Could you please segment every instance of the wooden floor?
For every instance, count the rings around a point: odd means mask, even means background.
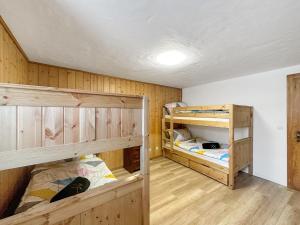
[[[252,177],[243,173],[239,176],[237,189],[233,191],[229,189],[225,186],[211,179],[192,170],[165,158],[158,158],[151,161],[151,185],[150,189],[151,225],[300,225],[300,192],[289,190],[282,186],[256,177]],[[124,169],[113,172],[118,178],[128,173]]]

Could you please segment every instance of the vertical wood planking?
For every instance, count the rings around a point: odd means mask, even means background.
[[[68,107],[64,108],[64,143],[66,144],[73,143],[77,143],[80,141],[79,120],[79,108],[73,108]]]
[[[76,89],[83,90],[84,88],[84,76],[83,72],[79,71],[76,71],[75,74],[75,78],[76,78],[75,82],[76,86]]]
[[[39,69],[38,65],[34,63],[30,63],[28,66],[28,83],[26,84],[34,85],[38,85],[39,83]]]
[[[21,149],[31,147],[37,147],[41,146],[42,134],[42,111],[41,107],[33,107],[19,106],[18,109],[18,117],[17,115],[18,121],[17,129],[18,131],[18,138],[17,149]]]
[[[121,135],[121,109],[119,108],[97,108],[96,111],[96,138],[98,139],[102,139],[116,137],[120,137]],[[123,150],[115,150],[117,151],[101,153],[100,155],[102,159],[106,162],[107,166],[111,169],[115,169],[119,168],[123,166]]]
[[[111,108],[109,109],[110,113],[110,127],[108,131],[109,132],[109,136],[113,138],[114,137],[121,137],[121,109],[119,108]]]
[[[76,87],[76,76],[75,71],[69,70],[67,70],[68,80],[68,88],[75,89]]]
[[[84,72],[83,74],[84,78],[83,89],[86,90],[91,90],[91,74],[89,73]]]
[[[96,139],[104,139],[108,138],[108,123],[109,123],[108,119],[109,119],[107,115],[108,115],[108,109],[106,108],[96,108]]]
[[[4,29],[0,24],[0,82],[4,82],[4,44],[3,40],[4,36]]]
[[[0,127],[0,151],[13,150],[15,150],[17,145],[16,140],[17,125],[16,122],[16,106],[0,106],[0,122],[1,120]]]
[[[36,63],[29,63],[26,59],[20,52],[8,34],[1,25],[0,27],[0,82],[23,83],[34,85],[51,86],[65,88],[90,90],[99,92],[144,95],[148,96],[150,103],[149,110],[151,114],[149,119],[150,125],[150,141],[151,157],[155,157],[161,155],[160,136],[161,110],[163,103],[181,100],[181,90],[157,85],[128,80],[96,74],[92,74],[75,70],[60,68],[53,66],[44,65]],[[27,69],[27,73],[25,72],[21,72]]]
[[[63,107],[45,107],[43,108],[43,112],[42,119],[43,117],[42,126],[42,146],[49,146],[63,144],[64,142],[64,137],[63,130],[64,132],[63,111]]]
[[[45,65],[39,65],[39,85],[42,86],[49,86],[48,77],[49,73],[48,75],[49,67]]]
[[[59,73],[59,77],[58,86],[60,88],[68,88],[68,73],[66,69],[59,68],[58,75]]]
[[[80,129],[79,127],[80,135],[80,142],[90,141],[95,140],[96,136],[96,130],[95,126],[96,122],[95,121],[96,117],[95,112],[95,108],[80,108],[79,111],[80,112],[79,119],[80,122],[79,123]]]
[[[50,67],[49,70],[48,81],[48,85],[46,86],[54,87],[58,87],[59,85],[59,71],[57,67]]]
[[[121,109],[121,134],[123,137],[128,136],[140,136],[142,132],[142,118],[141,109]]]
[[[96,136],[96,121],[95,108],[72,108],[66,107],[64,111],[64,136],[65,144],[82,142],[95,140]]]
[[[20,83],[38,85],[37,78],[31,79],[32,75],[27,59],[23,56],[0,22],[0,82],[5,83]],[[29,171],[30,168],[25,167],[23,168],[18,168],[4,171],[0,171],[0,217],[7,207],[14,198],[16,193],[20,193],[27,182]],[[16,149],[17,145],[16,132],[17,134],[16,106],[13,110],[9,107],[0,112],[1,121],[5,121],[9,122],[8,127],[2,122],[0,125],[1,131],[5,132],[5,137],[3,132],[0,135],[1,142],[0,145],[0,152],[3,148],[10,147],[7,149]],[[34,75],[38,76],[38,71],[35,71]],[[6,138],[5,145],[2,138]],[[2,127],[6,127],[3,130]]]
[[[97,139],[101,139],[117,137],[121,137],[121,109],[119,108],[97,108],[96,111],[96,137]]]

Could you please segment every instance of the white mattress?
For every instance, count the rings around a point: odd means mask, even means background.
[[[190,120],[205,121],[220,122],[229,122],[229,119],[227,118],[212,118],[196,117],[173,117],[173,119],[184,120]],[[167,115],[164,117],[170,119],[170,115]]]
[[[229,168],[229,162],[227,162],[213,158],[203,155],[193,152],[188,151],[179,147],[174,145],[173,147],[175,150],[183,152],[194,156],[198,158],[200,158],[207,161],[217,164],[226,168]],[[165,145],[170,148],[170,144],[168,143]]]

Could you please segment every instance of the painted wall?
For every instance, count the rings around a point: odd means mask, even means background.
[[[183,89],[183,101],[191,105],[235,104],[252,105],[254,108],[254,175],[283,185],[287,185],[287,140],[286,103],[286,75],[300,72],[300,65],[295,66],[256,74],[238,78],[205,84],[193,87]],[[206,129],[192,128],[193,132],[198,135],[210,136],[212,139],[216,139],[220,141],[226,141],[226,130],[211,129],[211,130]]]

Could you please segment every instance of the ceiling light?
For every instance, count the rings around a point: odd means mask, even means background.
[[[157,63],[164,65],[170,66],[177,65],[181,63],[186,59],[186,55],[181,52],[177,50],[171,50],[158,54],[156,58]]]

